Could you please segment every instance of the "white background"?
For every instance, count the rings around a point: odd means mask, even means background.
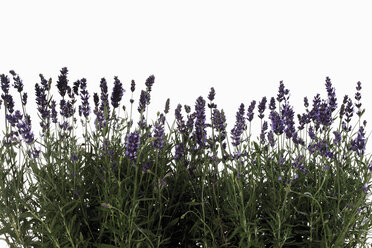
[[[35,83],[40,83],[39,73],[53,80],[54,96],[59,97],[55,86],[61,67],[68,67],[70,84],[83,77],[87,78],[89,93],[98,92],[101,77],[106,77],[111,92],[114,76],[118,76],[127,91],[123,98],[124,103],[129,106],[131,79],[136,80],[134,112],[136,112],[140,90],[145,88],[145,79],[153,73],[155,76],[148,119],[155,120],[157,110],[163,111],[166,98],[171,98],[171,109],[167,121],[174,120],[174,110],[178,103],[194,106],[196,98],[202,95],[206,100],[211,87],[215,87],[217,108],[223,108],[226,113],[229,131],[233,128],[236,113],[241,103],[247,108],[252,100],[260,101],[263,96],[276,96],[280,79],[291,92],[290,101],[297,113],[304,112],[303,97],[308,96],[310,103],[317,93],[326,98],[325,79],[329,75],[336,90],[339,106],[345,94],[354,97],[357,80],[362,82],[362,106],[366,108],[367,136],[370,132],[372,104],[370,97],[372,93],[372,38],[370,34],[372,23],[371,6],[367,1],[228,1],[42,1],[0,1],[0,72],[9,75],[9,70],[14,69],[22,78],[29,96],[28,110],[31,115],[36,135],[40,129],[35,109]],[[209,121],[209,108],[206,115]],[[371,151],[369,144],[366,152]],[[19,98],[16,105],[19,110]]]

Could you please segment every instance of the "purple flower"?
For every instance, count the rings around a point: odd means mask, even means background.
[[[257,101],[253,100],[248,108],[247,117],[248,115],[248,121],[251,122],[254,116],[254,113],[253,113],[255,106],[256,102]]]
[[[184,110],[185,108],[186,113],[190,113],[191,111],[191,107],[187,105],[184,105]]]
[[[272,97],[271,98],[269,106],[269,109],[273,111],[274,110],[276,109],[276,104],[275,99],[276,98]]]
[[[68,78],[67,80],[68,69],[65,67],[61,69],[61,75],[58,76],[57,87],[61,96],[64,97],[66,93],[68,90]]]
[[[56,103],[56,101],[54,100],[52,100],[51,105],[51,110],[52,114],[51,112],[52,121],[53,123],[57,123],[58,120],[57,119]]]
[[[332,113],[337,107],[337,99],[335,93],[335,88],[332,87],[331,81],[329,77],[326,77],[326,88],[328,95],[328,101],[329,107]]]
[[[180,132],[180,133],[184,133],[185,131],[185,125],[182,114],[181,115],[182,105],[180,104],[179,103],[175,111],[175,115],[178,129]]]
[[[215,89],[212,87],[211,86],[210,92],[208,98],[210,101],[213,101],[215,96]]]
[[[89,101],[89,94],[87,90],[87,86],[86,79],[84,78],[82,79],[81,80],[81,85],[80,83],[81,90],[80,95],[82,103],[82,104],[79,109],[79,113],[80,115],[83,114],[86,118],[88,117],[90,112]]]
[[[106,115],[105,117],[106,120],[109,119],[109,114],[110,110],[109,103],[108,89],[106,80],[104,79],[106,78],[102,78],[100,83],[101,95],[100,100],[101,98],[101,103],[100,110]],[[104,112],[106,111],[105,109],[107,108],[107,113]]]
[[[111,98],[111,102],[113,107],[116,108],[119,106],[119,102],[121,101],[123,94],[125,91],[122,86],[122,84],[118,78],[118,77],[115,76],[114,79],[115,80],[114,85],[113,92]]]
[[[13,76],[14,84],[13,83],[14,88],[16,88],[20,94],[23,90],[23,85],[22,81],[19,76],[20,75],[18,75],[13,71],[15,70],[10,70],[10,74],[14,75]]]
[[[164,113],[166,114],[169,113],[170,105],[170,99],[168,98],[166,102],[165,107]]]
[[[285,130],[286,136],[287,138],[291,138],[295,132],[294,123],[294,112],[292,108],[293,107],[290,107],[287,101],[286,101],[283,107],[282,112],[283,121],[286,126]]]
[[[214,128],[221,133],[221,140],[224,140],[226,133],[225,129],[227,124],[225,123],[226,121],[225,115],[223,110],[221,110],[221,113],[218,109],[214,109],[213,112],[212,120],[213,122]]]
[[[148,77],[145,83],[145,84],[147,87],[147,91],[150,92],[151,92],[151,89],[154,83],[155,78],[154,75],[152,75]]]
[[[164,146],[164,139],[163,141],[164,135],[164,128],[165,116],[162,114],[160,114],[158,121],[155,125],[154,128],[154,138],[156,138],[156,140],[152,141],[152,146],[156,149],[162,149]]]
[[[232,145],[237,146],[239,145],[241,141],[240,136],[241,138],[241,135],[246,128],[244,114],[244,106],[243,102],[240,106],[239,110],[236,115],[236,122],[234,128],[231,130],[232,134],[231,138],[233,139]]]
[[[50,111],[48,108],[48,102],[47,97],[46,90],[44,87],[40,87],[40,86],[37,82],[35,85],[35,90],[37,107],[38,111],[40,114],[43,121],[40,122],[40,125],[44,131],[49,128],[49,120],[45,125],[44,120],[50,117]],[[41,81],[46,81],[42,76],[40,73]]]
[[[363,192],[367,194],[368,192],[368,185],[366,182],[362,187],[362,190],[365,191]]]
[[[4,101],[4,104],[6,108],[9,112],[9,113],[13,113],[14,109],[14,103],[12,95],[6,94],[2,94],[1,96]]]
[[[94,99],[95,107],[97,107],[98,109],[99,103],[99,98],[98,93],[94,93]]]
[[[352,101],[349,97],[347,103],[347,104],[345,108],[345,114],[347,118],[344,120],[348,123],[350,122],[353,115],[354,110]]]
[[[3,91],[5,94],[6,96],[9,92],[10,81],[8,77],[9,76],[7,76],[3,74],[0,75],[1,81],[1,87]]]
[[[306,97],[304,97],[304,104],[305,108],[308,108],[309,104],[308,102],[308,98]]]
[[[273,131],[270,131],[268,134],[268,138],[269,144],[272,146],[270,147],[274,147],[275,146],[275,142],[273,134]]]
[[[261,120],[264,116],[264,114],[263,114],[266,108],[266,104],[267,100],[266,97],[263,97],[261,101],[260,103],[259,101],[258,110],[259,114],[258,116]]]
[[[139,104],[138,111],[139,113],[143,113],[144,109],[145,110],[147,102],[147,95],[146,91],[142,90],[141,92]]]
[[[270,114],[269,119],[271,120],[271,124],[272,130],[276,135],[279,135],[283,133],[284,129],[284,123],[280,116],[276,111],[272,111]]]
[[[261,144],[264,144],[265,142],[265,137],[266,131],[268,128],[268,126],[267,121],[263,121],[265,122],[263,123],[260,136]]]
[[[75,111],[75,109],[74,109],[71,101],[69,100],[66,102],[63,98],[60,102],[60,114],[65,117],[68,118],[72,116],[73,116],[73,115]]]
[[[356,151],[358,155],[363,155],[366,147],[366,142],[364,128],[363,126],[360,126],[357,137],[353,140],[351,142],[351,150]]]
[[[177,144],[175,147],[175,152],[174,159],[179,160],[184,154],[184,147],[183,143],[179,143],[181,144]]]
[[[361,99],[361,95],[360,90],[362,89],[361,84],[361,83],[359,80],[357,83],[357,88],[356,86],[357,91],[355,95],[355,100],[359,102],[358,103],[354,105],[358,108],[358,110],[356,114],[360,117],[361,117],[365,110],[362,110],[361,112],[361,105],[362,105],[360,101]]]
[[[126,143],[125,148],[126,146],[126,151],[125,153],[132,161],[136,159],[137,157],[137,151],[139,147],[140,141],[140,133],[137,131],[131,133],[127,136]]]
[[[27,103],[27,96],[28,98],[27,92],[24,92],[22,98],[22,105],[26,105]]]
[[[134,92],[135,90],[135,82],[133,79],[131,82],[131,92]]]
[[[285,100],[285,95],[288,95],[289,94],[289,90],[287,89],[285,89],[283,82],[284,81],[280,81],[279,91],[278,92],[277,99],[279,102],[283,102],[281,101]],[[290,97],[287,97],[287,101],[289,98]]]
[[[205,129],[205,123],[206,119],[205,112],[205,101],[201,95],[196,101],[195,108],[196,117],[195,126],[194,138],[197,143],[199,144],[199,148],[205,146],[206,141],[206,137],[207,135]]]
[[[27,122],[23,121],[17,124],[17,125],[19,132],[22,136],[24,140],[27,144],[31,144],[34,140],[34,136],[32,132],[31,131],[31,127]]]
[[[23,116],[18,109],[12,116],[12,114],[8,114],[6,115],[6,119],[8,120],[11,125],[11,126],[15,127],[19,120],[20,120],[24,117]]]
[[[333,133],[335,137],[333,141],[334,144],[340,144],[341,140],[341,133],[337,131],[334,131]]]
[[[322,139],[324,140],[321,140],[316,143],[309,145],[308,149],[312,155],[314,152],[318,152],[321,156],[327,157],[332,159],[334,156],[334,154],[330,151],[329,146],[326,139]]]
[[[76,154],[74,152],[72,155],[71,161],[72,159],[72,163],[73,163],[78,160],[78,158]]]
[[[78,91],[80,86],[81,81],[79,80],[78,80],[74,82],[73,85],[73,91],[75,95],[78,95]]]

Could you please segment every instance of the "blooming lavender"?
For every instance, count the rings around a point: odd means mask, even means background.
[[[283,133],[285,126],[284,127],[284,122],[281,117],[276,111],[272,111],[270,114],[269,118],[271,121],[271,127],[273,132],[277,135],[279,135]]]
[[[160,114],[159,118],[155,126],[154,127],[154,135],[153,137],[157,139],[152,142],[152,146],[156,149],[162,149],[164,146],[164,128],[165,116],[162,114]]]
[[[261,119],[264,118],[264,114],[263,114],[266,108],[266,104],[267,100],[266,97],[263,97],[261,101],[262,102],[259,102],[258,109],[259,115],[257,116]]]
[[[14,127],[15,127],[19,120],[20,120],[24,117],[23,116],[20,112],[19,110],[16,110],[14,114],[8,114],[7,113],[6,118],[13,128]]]
[[[21,79],[18,74],[16,74],[14,70],[10,70],[10,74],[14,75],[13,76],[14,83],[13,85],[16,90],[20,93],[23,91],[23,83]]]
[[[137,131],[133,132],[131,132],[127,137],[125,146],[126,148],[126,150],[125,155],[129,157],[131,161],[134,161],[137,157],[137,151],[139,147],[140,141],[140,133]]]
[[[80,86],[81,92],[80,90],[80,95],[82,103],[82,105],[80,105],[79,112],[80,116],[82,113],[86,118],[88,117],[90,112],[89,101],[89,94],[87,90],[87,83],[85,78],[83,78],[82,80],[81,78]]]
[[[138,111],[139,113],[143,113],[144,109],[145,110],[147,103],[147,95],[146,91],[142,90],[141,93],[139,103]]]
[[[270,110],[272,111],[276,109],[276,105],[275,98],[273,97],[271,97],[269,107]]]
[[[366,143],[364,127],[360,125],[357,137],[353,140],[351,142],[351,150],[355,151],[359,155],[364,155],[364,152],[366,147]]]
[[[355,99],[358,103],[355,104],[355,105],[358,109],[357,113],[356,113],[360,118],[365,111],[364,108],[362,111],[361,109],[361,105],[362,105],[360,101],[361,99],[361,95],[360,90],[362,89],[361,84],[361,82],[359,81],[357,82],[357,86],[356,88],[357,92],[355,94]]]
[[[183,157],[184,153],[184,147],[183,143],[180,143],[176,145],[175,148],[175,152],[174,159],[177,160],[181,159]]]
[[[212,118],[213,124],[215,129],[220,132],[221,136],[221,140],[225,140],[224,139],[226,135],[226,126],[227,126],[226,122],[226,118],[223,110],[219,111],[218,109],[214,109],[213,112]]]
[[[57,87],[61,96],[64,97],[66,93],[68,90],[68,78],[67,80],[68,69],[65,67],[61,69],[61,75],[58,76]]]
[[[247,115],[249,123],[250,122],[252,121],[254,117],[254,113],[253,113],[255,106],[256,102],[257,101],[253,100],[248,108]]]
[[[328,102],[331,113],[332,112],[337,108],[337,100],[335,92],[335,88],[332,87],[331,81],[329,77],[326,77],[326,88],[328,96]]]
[[[131,92],[133,93],[135,90],[135,82],[133,79],[131,82]]]
[[[106,114],[105,119],[108,120],[109,118],[110,108],[109,104],[109,100],[108,91],[107,82],[105,78],[102,78],[100,84],[101,94],[100,98],[101,102],[100,110]],[[107,113],[104,112],[107,111]],[[108,110],[105,110],[106,109]]]
[[[123,94],[125,91],[125,89],[123,89],[122,84],[118,78],[118,77],[115,76],[114,79],[115,80],[114,85],[113,92],[111,98],[111,102],[113,107],[116,108],[119,106],[119,102],[121,101]]]
[[[184,133],[185,131],[185,125],[181,111],[182,109],[182,105],[180,104],[178,104],[177,108],[175,110],[175,116],[177,124],[177,131],[178,129],[180,133]]]
[[[205,101],[201,95],[197,100],[195,106],[196,119],[195,123],[195,127],[194,138],[198,145],[199,143],[199,148],[204,147],[206,142],[206,137],[207,135],[205,129],[205,123],[206,119],[205,112]]]
[[[58,114],[56,110],[56,102],[57,101],[53,100],[51,102],[51,113],[52,121],[53,123],[57,123],[58,121],[58,119],[57,114]]]
[[[268,128],[268,126],[267,121],[264,121],[261,129],[260,140],[261,140],[261,144],[265,144],[265,138],[266,132]]]
[[[3,74],[0,75],[1,82],[1,86],[2,90],[5,94],[6,96],[9,92],[9,90],[10,82],[8,76],[7,76]]]
[[[170,113],[169,112],[170,106],[170,101],[169,97],[166,101],[164,112],[166,114]]]
[[[22,121],[17,124],[17,127],[24,140],[27,144],[31,144],[34,140],[34,136],[31,130],[31,125],[26,121]]]
[[[239,110],[236,115],[236,122],[234,128],[231,130],[232,134],[231,138],[233,139],[232,145],[234,146],[238,146],[240,144],[241,140],[241,135],[246,128],[244,114],[245,110],[244,109],[244,105],[243,102],[240,106]]]
[[[277,97],[278,102],[280,103],[284,100],[288,100],[289,98],[290,97],[285,98],[285,96],[289,94],[289,90],[285,88],[283,81],[280,81],[280,84]]]
[[[41,86],[37,83],[35,84],[35,88],[36,100],[37,108],[43,120],[49,118],[50,114],[50,110],[48,108],[48,101],[46,91],[47,90],[43,87],[39,87]],[[41,82],[46,81],[45,78],[41,75],[40,74]],[[44,127],[44,125],[42,121],[40,124],[43,129]],[[47,125],[46,128],[48,128]]]
[[[282,113],[283,121],[286,126],[284,132],[286,133],[286,137],[289,138],[293,137],[294,132],[295,134],[294,121],[294,113],[293,108],[289,105],[287,100],[283,106]]]
[[[152,87],[154,83],[155,78],[154,75],[152,75],[148,77],[145,84],[147,86],[146,91],[147,95],[146,93],[146,104],[148,105],[150,104],[150,100],[151,98],[150,93],[152,89]]]
[[[210,92],[208,96],[208,99],[212,102],[213,102],[213,101],[215,97],[215,89],[212,87],[211,86]],[[208,104],[208,108],[216,108],[217,106],[217,105],[213,103],[209,103]]]

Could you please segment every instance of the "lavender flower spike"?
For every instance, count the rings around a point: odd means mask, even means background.
[[[61,75],[58,76],[57,87],[61,96],[64,97],[68,89],[68,82],[67,77],[68,71],[66,67],[65,67],[61,69]]]
[[[266,108],[266,104],[267,100],[266,97],[263,97],[261,102],[259,103],[258,108],[259,114],[258,116],[261,120],[264,116],[263,112],[264,112]]]
[[[114,78],[115,79],[113,91],[111,98],[111,102],[113,107],[116,108],[119,106],[119,102],[121,101],[123,94],[125,91],[122,86],[122,84],[116,75]]]
[[[126,143],[125,148],[126,146],[126,150],[125,154],[129,157],[131,161],[134,161],[137,157],[137,151],[139,147],[140,141],[140,133],[137,131],[131,133],[127,136]]]

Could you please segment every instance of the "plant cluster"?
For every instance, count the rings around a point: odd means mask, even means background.
[[[23,92],[23,83],[19,75],[12,71],[13,87],[19,94],[22,110],[16,110],[10,87],[11,79],[5,74],[0,75],[2,91],[0,105],[5,113],[5,130],[0,147],[0,233],[5,235],[7,243],[13,247],[279,247],[347,247],[366,246],[368,231],[372,228],[371,203],[368,199],[372,168],[371,160],[365,153],[367,141],[365,130],[367,122],[362,120],[361,83],[358,81],[354,98],[345,95],[339,108],[330,78],[326,78],[327,97],[323,99],[317,93],[310,108],[308,97],[304,98],[305,113],[296,115],[299,123],[295,123],[295,113],[289,101],[290,95],[281,80],[277,96],[252,101],[247,110],[243,102],[239,107],[233,129],[228,135],[225,113],[214,104],[215,91],[212,87],[207,98],[197,97],[193,112],[191,106],[178,104],[175,110],[175,119],[171,127],[166,120],[170,107],[170,98],[166,102],[164,112],[158,112],[156,121],[148,124],[147,115],[151,92],[155,79],[153,75],[147,78],[138,103],[139,121],[134,123],[132,113],[134,101],[135,81],[131,81],[130,115],[121,101],[130,97],[116,76],[110,97],[106,78],[100,80],[100,93],[93,93],[94,106],[89,102],[90,96],[87,79],[83,78],[69,85],[67,68],[62,68],[56,84],[61,98],[58,103],[51,95],[52,78],[48,80],[40,73],[40,83],[35,84],[36,105],[42,131],[39,139],[35,139],[30,116],[26,111],[27,93]],[[252,140],[251,126],[255,113],[260,122],[260,135]],[[80,117],[83,133],[80,143],[74,133],[78,126],[76,111]],[[354,127],[351,121],[353,116],[359,117]],[[93,112],[94,130],[89,126]],[[126,115],[125,119],[120,116],[121,108]],[[206,121],[208,108],[211,121]],[[170,133],[164,132],[166,123]]]

